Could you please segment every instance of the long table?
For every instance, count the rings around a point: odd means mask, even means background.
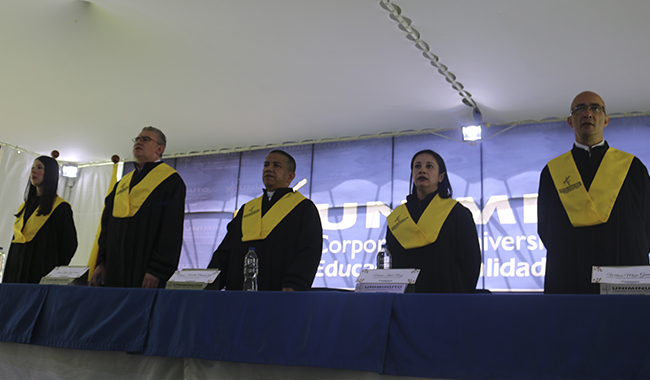
[[[242,292],[130,289],[40,285],[0,284],[0,341],[24,347],[93,351],[92,355],[121,355],[129,360],[182,359],[289,367],[326,368],[396,376],[459,379],[535,379],[558,378],[585,379],[650,379],[650,296],[572,296],[529,294],[475,294],[471,295],[415,294],[364,294],[328,291],[296,292]],[[0,351],[0,367],[10,368],[13,359],[2,360],[2,352],[13,351],[6,348]]]

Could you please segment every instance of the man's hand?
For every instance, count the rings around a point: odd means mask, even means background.
[[[89,286],[103,286],[104,284],[105,272],[105,266],[102,264],[100,264],[96,266],[90,281]]]
[[[159,279],[156,277],[148,273],[145,273],[141,288],[157,288],[159,283]]]

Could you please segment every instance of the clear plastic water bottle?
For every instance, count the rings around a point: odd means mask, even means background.
[[[250,247],[244,259],[244,278],[243,291],[257,291],[258,289],[257,285],[258,267],[258,257],[255,252],[255,248]]]
[[[391,255],[385,244],[383,244],[380,250],[377,255],[377,269],[390,269],[392,264],[391,261]]]
[[[4,252],[2,247],[0,247],[0,283],[2,283],[5,266],[6,260],[6,255]]]

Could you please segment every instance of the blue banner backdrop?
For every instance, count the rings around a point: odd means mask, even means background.
[[[450,131],[439,134],[424,134],[284,147],[297,161],[296,177],[292,186],[304,178],[308,183],[298,191],[314,201],[320,211],[323,227],[323,252],[314,287],[352,288],[361,268],[374,268],[376,253],[384,241],[386,229],[386,216],[406,198],[410,191],[410,161],[414,153],[423,149],[431,149],[440,153],[446,163],[455,198],[472,211],[483,251],[483,262],[478,287],[495,291],[539,291],[543,289],[546,251],[537,234],[536,205],[539,175],[547,161],[571,149],[574,139],[573,132],[565,122],[547,122],[513,127],[499,126],[484,128],[482,142],[472,145],[460,141],[460,131]],[[270,149],[164,160],[177,169],[187,185],[187,195],[184,240],[180,268],[205,268],[225,235],[227,224],[241,205],[261,194],[263,160]],[[650,116],[612,118],[604,133],[609,145],[636,155],[645,163],[650,163]]]

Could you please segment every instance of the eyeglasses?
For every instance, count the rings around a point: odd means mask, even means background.
[[[586,112],[588,108],[592,113],[596,114],[605,113],[604,107],[597,104],[593,104],[588,106],[584,105],[579,105],[573,108],[571,111],[570,115],[578,114],[582,114]]]
[[[143,144],[148,142],[152,141],[159,145],[163,145],[161,144],[155,140],[147,136],[139,136],[137,137],[132,139],[133,143],[138,143],[136,142],[141,141]]]

